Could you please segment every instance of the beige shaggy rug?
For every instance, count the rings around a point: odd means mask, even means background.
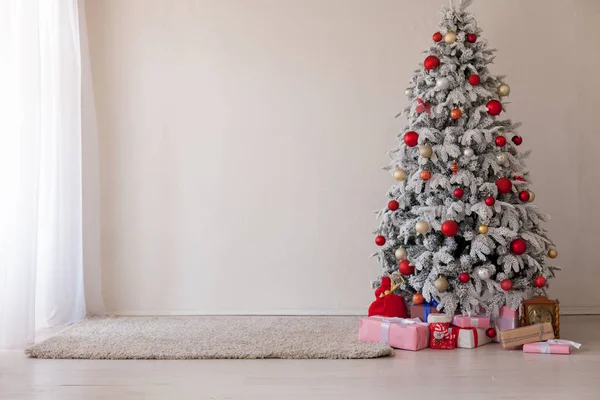
[[[88,318],[67,328],[56,335],[27,349],[25,354],[34,358],[69,359],[244,359],[267,358],[298,359],[350,359],[382,357],[391,354],[391,347],[380,343],[364,343],[358,341],[358,317],[288,317],[242,316],[229,317],[219,316],[161,316],[157,317],[102,317]]]

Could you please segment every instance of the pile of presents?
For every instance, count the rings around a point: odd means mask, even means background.
[[[559,310],[558,301],[550,300],[543,296],[536,296],[522,303],[520,310],[514,310],[506,306],[501,307],[498,317],[492,318],[485,314],[469,316],[458,315],[450,316],[438,311],[436,302],[411,305],[409,318],[403,299],[389,290],[376,294],[377,300],[369,308],[369,317],[361,319],[359,329],[359,340],[386,343],[394,348],[414,351],[426,348],[439,349],[452,349],[459,348],[472,349],[493,342],[499,342],[504,349],[517,349],[522,346],[523,352],[549,354],[570,354],[571,347],[580,348],[580,343],[559,339]]]

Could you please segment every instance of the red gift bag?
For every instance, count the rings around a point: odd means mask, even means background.
[[[390,277],[382,277],[381,285],[375,290],[375,295],[376,299],[370,306],[368,312],[368,316],[377,316],[392,317],[407,318],[407,310],[403,298],[394,294],[393,291],[400,285],[396,285],[396,283],[392,289],[392,282]]]

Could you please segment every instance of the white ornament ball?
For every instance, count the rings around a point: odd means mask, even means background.
[[[506,153],[502,152],[501,152],[496,155],[496,159],[499,165],[500,163],[501,165],[507,162],[507,157]]]
[[[403,181],[406,179],[407,175],[405,171],[399,168],[400,169],[396,169],[393,173],[394,179],[398,181]]]
[[[481,280],[486,280],[490,279],[491,275],[489,270],[485,268],[480,268],[481,269],[478,269],[477,274]]]
[[[510,92],[510,88],[509,85],[503,83],[498,87],[497,91],[500,96],[509,96]]]
[[[473,157],[474,153],[474,151],[470,148],[465,148],[463,151],[463,155],[468,158]]]
[[[449,88],[450,84],[450,82],[447,78],[443,77],[436,80],[436,88],[441,90],[445,90]]]
[[[444,40],[446,44],[452,44],[456,42],[457,38],[457,34],[451,31],[448,31],[444,37]]]
[[[429,158],[432,156],[433,152],[432,147],[428,145],[423,145],[419,147],[419,155],[425,158]]]
[[[413,95],[413,90],[411,89],[406,89],[405,92],[404,92],[407,97],[409,97]]]
[[[407,255],[406,249],[405,249],[401,247],[395,251],[395,258],[398,260],[402,260],[406,259]]]
[[[447,279],[443,276],[439,276],[433,283],[435,287],[440,293],[444,292],[448,289],[449,283]]]
[[[423,234],[428,232],[429,230],[429,225],[426,221],[420,220],[422,221],[418,221],[415,226],[417,233]]]

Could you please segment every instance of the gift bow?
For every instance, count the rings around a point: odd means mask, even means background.
[[[577,349],[581,348],[581,344],[573,341],[558,339],[552,339],[545,342],[538,342],[536,343],[539,350],[541,354],[550,354],[550,348],[552,344],[563,344],[571,346]]]
[[[430,106],[429,103],[425,103],[421,98],[417,98],[417,102],[420,104],[416,107],[416,111],[419,113],[421,113],[425,110],[427,114],[431,114]]]
[[[380,342],[387,344],[389,343],[389,329],[392,324],[397,324],[401,327],[405,327],[412,324],[422,324],[423,322],[418,318],[411,318],[413,319],[394,317],[390,318],[386,318],[378,317],[382,321],[380,329]]]

